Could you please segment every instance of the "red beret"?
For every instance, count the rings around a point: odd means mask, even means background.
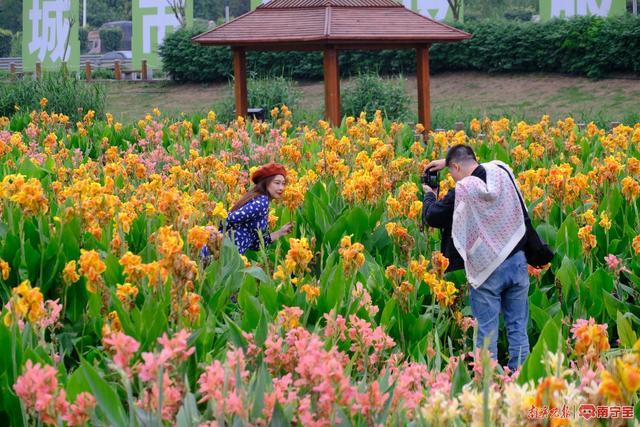
[[[279,164],[273,163],[268,164],[264,165],[257,169],[253,174],[251,178],[254,184],[256,184],[263,179],[273,176],[278,175],[283,175],[286,179],[286,171],[285,167]]]

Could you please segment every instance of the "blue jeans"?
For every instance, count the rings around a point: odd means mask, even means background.
[[[504,261],[488,278],[485,282],[476,289],[471,286],[470,291],[470,302],[472,313],[478,324],[478,330],[476,346],[482,348],[486,336],[489,340],[489,350],[495,359],[497,356],[497,344],[499,321],[499,314],[503,313],[508,338],[509,358],[508,367],[513,370],[523,364],[530,350],[527,329],[529,314],[529,304],[528,299],[529,281],[526,258],[523,251],[519,251]]]

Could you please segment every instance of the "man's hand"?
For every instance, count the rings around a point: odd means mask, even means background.
[[[429,186],[425,184],[422,184],[422,188],[425,195],[426,194],[430,192],[436,195],[436,199],[437,197],[437,193],[434,189]]]
[[[425,171],[438,171],[444,169],[446,165],[446,160],[444,159],[439,159],[431,161],[425,168]]]

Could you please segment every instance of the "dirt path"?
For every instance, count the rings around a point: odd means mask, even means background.
[[[435,115],[439,112],[455,114],[457,110],[478,114],[511,114],[533,120],[544,114],[549,114],[553,117],[563,117],[569,115],[587,120],[603,117],[620,120],[629,115],[640,113],[640,79],[628,79],[618,78],[594,81],[585,78],[551,74],[533,74],[511,75],[467,72],[437,74],[431,77],[432,108]],[[203,85],[199,84],[176,85],[171,83],[157,82],[152,84],[136,83],[109,83],[108,88],[107,110],[113,112],[118,120],[129,121],[137,119],[155,107],[170,113],[207,111],[218,101],[231,94],[230,86],[226,84]],[[321,114],[324,102],[323,82],[300,82],[298,86],[302,93],[300,108]],[[408,76],[406,80],[407,91],[414,100],[416,95],[416,76]],[[350,84],[349,78],[341,81],[341,89],[345,90]],[[417,106],[411,105],[414,112]]]

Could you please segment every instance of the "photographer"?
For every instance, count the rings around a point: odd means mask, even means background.
[[[427,164],[422,181],[424,193],[423,210],[423,223],[441,230],[441,250],[450,262],[447,272],[464,268],[470,286],[470,300],[471,310],[478,323],[478,330],[476,346],[481,347],[487,337],[492,358],[497,358],[497,341],[500,312],[504,315],[509,345],[509,368],[514,370],[523,363],[530,350],[527,332],[529,312],[528,298],[529,282],[527,263],[524,252],[526,237],[523,210],[510,168],[504,163],[497,161],[479,164],[472,148],[463,144],[450,147],[445,158]],[[447,167],[456,183],[455,189],[451,189],[441,201],[437,200],[437,171]]]

